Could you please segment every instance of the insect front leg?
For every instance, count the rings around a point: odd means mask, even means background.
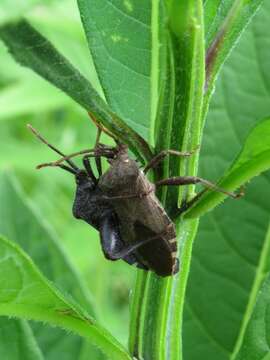
[[[97,183],[97,179],[96,179],[91,167],[89,158],[95,158],[97,170],[98,170],[99,178],[102,174],[102,169],[101,160],[101,156],[94,153],[92,154],[88,154],[83,157],[83,163],[86,170],[91,179],[96,183]]]
[[[102,175],[102,171],[101,158],[100,156],[96,156],[95,158],[96,166],[98,171],[99,177]],[[98,127],[96,139],[95,145],[95,149],[97,149],[98,148],[101,135],[102,131],[101,128]]]
[[[89,159],[90,156],[89,155],[85,155],[83,158],[83,163],[86,171],[88,175],[93,181],[96,185],[97,184],[97,180],[92,169]]]

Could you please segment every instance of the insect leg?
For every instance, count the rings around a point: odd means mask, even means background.
[[[96,164],[99,176],[99,178],[102,174],[101,157],[103,155],[98,155],[98,153],[97,153],[93,152],[95,153],[85,155],[83,158],[83,163],[87,171],[89,176],[97,183],[97,179],[95,177],[90,164],[89,158],[95,158],[96,162]]]
[[[95,144],[95,148],[98,146],[100,139],[102,131],[101,128],[98,127],[97,130],[97,134]]]
[[[71,154],[67,156],[64,156],[56,161],[48,163],[43,163],[38,166],[40,168],[50,166],[56,166],[60,164],[65,161],[69,160],[72,158],[82,155],[88,154],[92,154],[93,157],[97,156],[102,157],[104,157],[108,159],[113,158],[115,154],[115,148],[110,146],[102,145],[104,144],[100,144],[99,143],[98,148],[82,150]]]
[[[38,139],[54,151],[60,155],[64,157],[65,157],[65,154],[64,154],[58,149],[47,141],[38,131],[29,124],[27,124],[27,126]],[[78,171],[79,170],[77,166],[68,158],[64,160],[72,167],[75,171]],[[37,167],[39,168],[44,167],[43,165],[43,164],[42,164]],[[44,163],[45,166],[49,166],[51,165],[45,164]]]
[[[226,191],[226,190],[219,187],[215,184],[210,182],[210,181],[203,179],[199,177],[191,176],[180,176],[178,177],[173,177],[161,180],[155,183],[156,186],[166,186],[170,185],[177,186],[195,184],[200,183],[202,184],[209,189],[213,190],[214,191],[220,192],[233,198],[238,198],[242,196],[243,195],[242,193],[236,194],[232,192]]]
[[[102,173],[102,169],[101,158],[100,156],[96,156],[95,159],[96,167],[98,171],[99,177],[101,177]],[[97,130],[97,135],[95,145],[95,149],[97,149],[99,144],[100,138],[102,132],[101,128],[98,127]]]
[[[118,141],[116,137],[111,133],[113,132],[111,132],[100,123],[97,120],[93,114],[89,111],[88,114],[91,119],[97,127],[98,128],[109,136],[117,142]]]
[[[93,181],[96,185],[97,184],[97,180],[94,174],[89,160],[89,156],[87,155],[86,154],[83,158],[83,163],[85,168],[88,175]]]
[[[197,149],[187,152],[183,152],[167,149],[169,150],[164,150],[162,151],[151,159],[150,161],[144,169],[144,173],[146,174],[151,168],[155,168],[160,162],[164,160],[164,158],[168,156],[169,155],[173,155],[181,157],[187,157],[192,155]]]

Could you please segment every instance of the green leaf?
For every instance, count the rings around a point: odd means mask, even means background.
[[[130,359],[128,354],[114,338],[97,324],[86,312],[82,310],[72,301],[67,299],[40,273],[31,260],[18,246],[2,238],[0,238],[0,305],[0,314],[5,315],[46,322],[76,333],[86,338],[98,347],[111,359],[119,360],[122,359]]]
[[[0,352],[0,358],[2,359],[19,360],[23,359],[28,360],[44,360],[43,356],[39,348],[33,335],[30,327],[26,321],[20,321],[12,319],[7,320],[5,317],[0,317],[0,337],[1,341]]]
[[[97,1],[93,0],[77,0],[89,47],[108,103],[114,111],[122,117],[131,127],[142,135],[147,139],[149,135],[150,121],[151,71],[157,71],[155,63],[155,68],[151,70],[151,54],[154,49],[150,46],[157,46],[157,41],[151,42],[151,31],[153,36],[157,36],[158,24],[159,1],[139,0],[112,1],[104,0]],[[155,53],[155,58],[157,62],[159,57],[158,53]]]
[[[88,105],[93,102],[98,101],[99,97],[88,82],[65,58],[61,56],[51,44],[26,21],[21,21],[14,24],[4,26],[0,28],[0,36],[3,40],[11,53],[16,60],[23,65],[31,68],[71,96],[76,101],[87,110],[90,110]],[[93,100],[89,100],[92,96]]]
[[[205,1],[206,26],[206,83],[205,110],[206,112],[211,94],[212,94],[216,77],[222,65],[239,38],[244,29],[256,12],[263,1],[264,0],[231,0],[225,1],[215,0],[213,1]]]
[[[256,1],[246,0],[248,1],[230,0],[225,1],[219,0],[214,0],[210,1],[204,0],[204,15],[205,27],[206,49],[208,49],[214,40],[218,33],[231,18],[231,23],[232,27],[229,29],[227,26],[227,34],[235,32],[235,36],[239,36],[243,30],[245,26],[250,20],[251,16],[255,13],[259,6],[262,1],[254,0]],[[232,17],[234,17],[234,25],[232,22]],[[239,11],[239,13],[235,12]]]
[[[36,113],[39,114],[43,111],[56,109],[68,104],[72,104],[73,102],[61,92],[53,86],[39,77],[33,72],[19,66],[8,53],[1,41],[0,44],[0,59],[1,63],[0,76],[0,85],[4,85],[0,89],[0,105],[2,110],[0,114],[0,120],[4,120],[8,118]]]
[[[0,60],[1,64],[0,75],[0,85],[4,85],[0,92],[0,98],[1,110],[0,119],[4,119],[20,115],[40,113],[47,110],[48,111],[61,108],[66,105],[73,106],[73,101],[57,89],[31,71],[18,65],[12,58],[5,47],[4,44],[0,43]],[[80,20],[78,9],[76,3],[72,3],[68,0],[64,2],[54,2],[49,6],[42,5],[42,11],[32,11],[28,16],[32,23],[69,59],[73,65],[78,67],[82,73],[100,93],[100,86],[93,65],[89,64],[88,48],[86,43],[82,26]]]
[[[249,180],[267,170],[270,168],[270,118],[260,121],[253,129],[252,129],[245,142],[242,150],[229,169],[218,183],[218,186],[229,191],[233,191],[249,181]],[[187,218],[198,217],[219,204],[219,203],[227,196],[221,193],[212,191],[207,191],[206,194],[202,196],[186,215]]]
[[[263,359],[267,360],[270,356],[269,341],[270,319],[269,307],[270,303],[269,297],[270,289],[270,278],[269,273],[266,280],[263,284],[258,295],[257,301],[250,319],[245,333],[242,345],[239,352],[235,358],[237,360],[244,360],[248,359],[257,360]],[[270,231],[268,234],[268,245],[270,242]],[[269,252],[267,255],[269,256]]]
[[[10,52],[19,63],[30,68],[65,92],[79,104],[88,111],[91,117],[100,122],[123,141],[129,144],[135,154],[140,154],[146,158],[151,158],[151,153],[147,143],[130,128],[115,114],[109,108],[84,76],[68,62],[68,60],[59,53],[46,38],[45,38],[27,22],[23,20],[17,23],[4,26],[0,28],[0,36],[7,46]]]
[[[199,230],[194,246],[185,306],[183,341],[184,345],[184,359],[199,360],[203,358],[210,360],[233,360],[241,345],[245,328],[259,290],[258,281],[262,274],[260,270],[264,261],[262,256],[267,246],[267,235],[269,224],[269,197],[270,175],[269,171],[252,180],[247,186],[245,196],[237,201],[230,199],[223,204],[201,218]],[[230,59],[224,66],[217,84],[208,115],[204,140],[202,144],[202,156],[200,164],[200,176],[215,182],[225,171],[242,148],[248,134],[260,119],[268,117],[270,113],[270,81],[267,60],[270,56],[269,38],[270,2],[265,2],[246,31]],[[265,271],[269,271],[268,257],[266,257]]]
[[[79,275],[72,265],[59,240],[50,226],[42,217],[33,206],[26,198],[19,185],[14,175],[7,173],[1,173],[0,180],[0,201],[2,206],[0,208],[0,233],[18,243],[31,257],[39,267],[44,274],[52,281],[56,282],[57,286],[70,293],[82,306],[86,307],[93,316],[95,312],[91,303],[90,296],[84,284],[80,279]]]
[[[229,0],[225,1],[219,0],[214,0],[210,1],[204,0],[204,14],[205,32],[206,48],[207,50],[214,39],[218,31],[221,27],[227,16],[235,0]]]
[[[63,1],[54,1],[48,6],[43,5],[41,9],[37,9],[37,11],[31,11],[31,13],[27,15],[27,18],[36,29],[51,42],[60,53],[70,61],[72,65],[80,71],[82,75],[88,79],[91,84],[100,95],[104,97],[94,66],[91,56],[89,56],[89,50],[87,44],[76,1],[70,0],[65,0]]]
[[[15,177],[8,174],[1,174],[0,179],[0,234],[13,239],[16,242],[27,252],[43,272],[50,280],[55,282],[59,288],[63,289],[74,297],[80,304],[86,308],[91,315],[95,315],[95,310],[90,295],[87,290],[79,275],[71,263],[54,232],[44,219],[37,212],[25,197]],[[54,338],[55,347],[50,349],[51,357],[55,351],[57,357],[61,351],[61,346],[66,347],[65,342],[66,334],[58,330],[39,325],[35,325],[33,329],[36,336],[45,355],[48,350],[48,345],[44,347],[50,337]],[[69,336],[70,349],[69,350],[70,358],[73,359],[84,345],[82,341],[78,338]]]

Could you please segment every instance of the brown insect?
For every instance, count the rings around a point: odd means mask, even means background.
[[[50,144],[35,130],[29,126],[32,132],[45,144],[62,156],[57,162],[39,164],[38,168],[49,166],[59,167],[75,175],[77,186],[73,209],[73,215],[77,218],[84,220],[99,231],[101,244],[105,257],[111,260],[122,259],[130,264],[146,270],[151,270],[160,276],[168,276],[177,273],[179,269],[179,263],[177,255],[177,246],[175,225],[169,217],[154,193],[157,186],[178,185],[184,185],[201,183],[207,187],[235,198],[240,195],[228,192],[199,177],[174,177],[161,180],[153,185],[146,177],[146,172],[155,167],[168,155],[181,156],[189,156],[194,152],[180,152],[172,150],[166,150],[155,156],[142,171],[136,161],[129,157],[127,145],[118,143],[114,148],[99,143],[100,130],[95,148],[81,151],[67,156]],[[79,169],[70,159],[79,155],[83,155],[83,169]],[[105,157],[110,165],[109,169],[102,174],[100,157]],[[95,177],[89,158],[95,158],[99,177]]]

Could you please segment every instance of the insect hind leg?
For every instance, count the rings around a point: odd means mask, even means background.
[[[208,189],[218,192],[220,192],[235,199],[239,198],[243,195],[242,192],[238,193],[234,193],[226,190],[219,187],[215,184],[209,181],[199,177],[193,176],[181,176],[177,177],[174,177],[163,179],[155,183],[156,186],[181,186],[186,185],[197,184],[199,183],[203,185]]]

